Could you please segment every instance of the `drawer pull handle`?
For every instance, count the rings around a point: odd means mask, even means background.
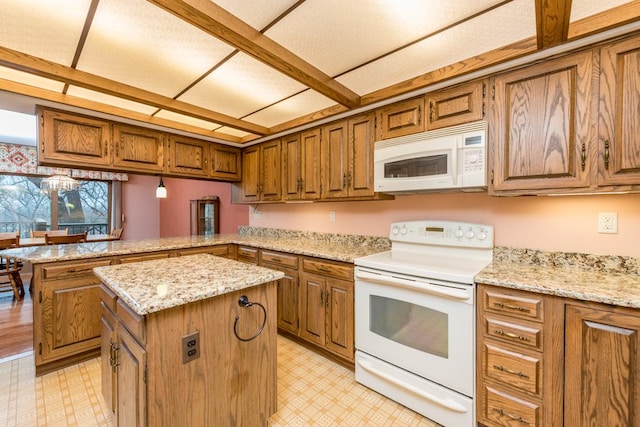
[[[518,306],[507,304],[500,302],[494,302],[494,305],[503,308],[520,311],[523,312],[529,312],[531,311],[528,307]]]
[[[318,266],[318,270],[324,272],[330,272],[332,271],[328,268],[323,266]]]
[[[276,257],[272,257],[270,260],[273,262],[281,262],[281,259]]]
[[[511,374],[516,375],[519,377],[529,379],[529,375],[526,374],[520,371],[516,371],[512,370],[506,368],[501,365],[493,365],[493,368],[502,372],[508,373]]]
[[[494,408],[494,411],[499,413],[501,415],[506,416],[521,423],[526,425],[530,424],[527,420],[519,416],[514,415],[507,412],[500,408]]]
[[[531,341],[529,338],[522,335],[518,335],[513,333],[503,331],[503,330],[496,329],[494,332],[499,335],[511,338],[518,339],[522,341]]]

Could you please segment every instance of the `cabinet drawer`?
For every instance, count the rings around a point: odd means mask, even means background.
[[[169,252],[163,252],[159,253],[151,253],[135,255],[123,257],[119,258],[119,263],[122,264],[138,262],[151,260],[164,259],[169,257]]]
[[[484,334],[489,337],[497,338],[503,340],[519,345],[525,346],[539,350],[542,350],[542,325],[534,323],[530,324],[517,324],[512,321],[504,321],[486,315],[484,323]],[[518,321],[525,322],[523,319]],[[513,319],[517,321],[518,319]]]
[[[146,343],[145,328],[145,318],[132,311],[122,300],[118,299],[116,306],[116,314],[120,321],[126,328],[138,341],[140,343],[144,345]]]
[[[489,290],[485,292],[484,305],[484,309],[514,316],[533,319],[543,321],[543,304],[542,295],[538,296],[533,294],[512,292],[506,292]]]
[[[292,268],[298,268],[298,257],[294,255],[291,255],[277,252],[262,250],[261,255],[261,261],[266,263],[282,265],[282,266]]]
[[[49,280],[85,276],[93,276],[93,269],[96,267],[106,266],[111,265],[111,259],[106,260],[97,261],[89,261],[79,262],[61,265],[59,264],[46,265],[42,268],[44,280]]]
[[[485,393],[486,393],[485,407],[483,409],[485,417],[496,425],[509,427],[518,426],[539,427],[542,419],[542,409],[541,405],[520,399],[487,386]]]
[[[117,296],[109,288],[104,285],[100,285],[100,300],[107,308],[113,312],[115,312],[115,308],[117,299]]]
[[[344,264],[334,263],[314,259],[304,258],[303,261],[303,270],[306,272],[314,273],[322,275],[326,275],[347,280],[353,280],[353,266]]]
[[[218,245],[214,246],[202,247],[196,248],[182,249],[177,251],[178,256],[184,256],[198,254],[210,254],[216,256],[227,257],[229,254],[229,249],[228,245]]]
[[[538,395],[541,393],[541,383],[542,362],[539,357],[522,354],[507,350],[500,347],[489,344],[485,344],[484,349],[484,377],[491,378],[520,390]]]
[[[239,261],[248,262],[257,264],[258,260],[258,249],[249,247],[240,246],[238,247],[237,256]]]

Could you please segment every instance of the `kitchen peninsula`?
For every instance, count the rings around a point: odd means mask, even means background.
[[[206,254],[198,254],[171,259],[98,267],[94,271],[101,281],[102,331],[102,373],[103,395],[114,415],[115,425],[266,425],[268,417],[276,411],[276,281],[285,275],[280,272]]]
[[[332,292],[336,303],[329,315],[339,314],[338,328],[325,335],[324,330],[313,330],[325,326],[324,313],[310,312],[310,316],[318,316],[306,323],[310,332],[304,338],[349,361],[353,354],[353,282],[352,263],[355,258],[388,249],[390,243],[386,238],[350,235],[301,232],[287,230],[240,227],[237,234],[206,236],[191,236],[138,240],[126,240],[52,246],[26,247],[0,251],[0,255],[12,256],[32,265],[33,271],[30,288],[34,304],[34,357],[37,376],[100,355],[101,333],[100,304],[100,282],[94,274],[93,268],[157,259],[163,260],[161,266],[167,269],[178,257],[205,253],[267,266],[279,270],[285,263],[288,270],[300,266],[300,272],[309,275],[311,287],[325,277],[323,294]],[[302,315],[298,313],[298,270],[279,281],[278,298],[290,306],[282,311],[278,303],[278,327],[296,324]]]

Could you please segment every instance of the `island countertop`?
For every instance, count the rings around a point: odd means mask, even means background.
[[[170,262],[164,259],[94,268],[95,275],[132,309],[139,315],[145,315],[162,310],[236,291],[280,279],[285,273],[269,269],[206,254],[200,254],[172,258]]]
[[[262,235],[239,234],[219,234],[211,236],[190,236],[134,240],[125,240],[75,244],[17,248],[0,251],[0,255],[14,257],[21,261],[34,264],[63,261],[97,258],[107,256],[117,256],[210,246],[214,245],[231,244],[245,245],[260,248],[345,262],[352,262],[356,258],[387,250],[390,246],[388,239],[354,235],[326,234],[319,238],[313,233],[304,233],[294,234],[290,233]]]

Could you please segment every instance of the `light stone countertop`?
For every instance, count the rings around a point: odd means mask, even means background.
[[[475,282],[581,300],[635,308],[640,308],[640,261],[630,257],[567,253],[505,248],[495,248],[493,262],[475,276]]]
[[[390,249],[388,239],[384,238],[350,235],[309,233],[294,234],[290,232],[281,235],[221,234],[210,236],[191,236],[136,240],[125,240],[102,242],[17,248],[0,251],[0,256],[12,256],[23,262],[29,262],[33,264],[95,258],[106,256],[119,256],[160,251],[193,248],[224,244],[236,244],[322,258],[335,261],[352,262],[356,258]]]
[[[170,262],[164,259],[94,268],[94,273],[104,283],[135,312],[142,316],[155,312],[277,280],[284,277],[284,273],[269,269],[206,254],[199,254],[172,258]]]

